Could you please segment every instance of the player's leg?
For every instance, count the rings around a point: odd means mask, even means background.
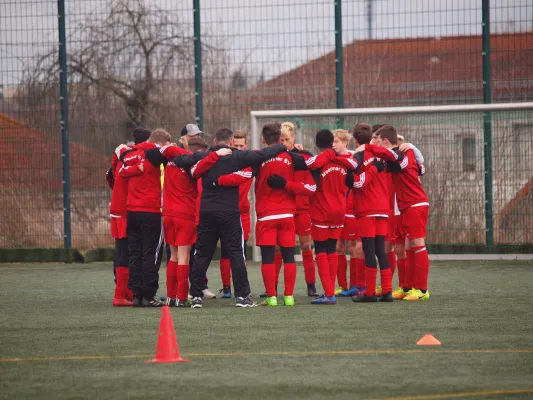
[[[313,225],[312,230],[312,235],[315,246],[315,251],[318,274],[322,284],[325,294],[316,299],[311,301],[311,304],[336,304],[336,299],[334,294],[335,288],[333,280],[332,282],[328,257],[328,246],[327,229],[318,228]],[[325,235],[321,229],[326,231]]]
[[[392,271],[388,259],[388,254],[386,250],[386,240],[388,233],[388,227],[389,223],[387,218],[376,218],[376,229],[375,246],[376,256],[378,260],[380,269],[380,276],[382,293],[377,297],[380,297],[380,301],[387,302],[393,302],[392,291]]]
[[[348,288],[355,286],[356,268],[356,240],[350,240],[346,241],[348,252],[350,258],[349,265],[349,271],[350,275],[349,277]]]
[[[429,258],[425,244],[426,228],[429,211],[429,207],[424,206],[422,207],[412,207],[408,209],[408,220],[405,225],[406,233],[408,240],[408,246],[412,254],[413,262],[414,266],[413,271],[413,275],[411,279],[411,283],[413,290],[404,297],[404,300],[429,300],[428,284],[429,264]]]
[[[221,246],[220,272],[223,289],[221,290],[222,294],[221,298],[231,298],[231,265],[227,251],[225,247]]]
[[[142,232],[142,246],[143,250],[141,270],[142,274],[143,300],[143,306],[148,307],[160,307],[165,304],[156,294],[159,287],[159,270],[161,259],[161,252],[164,251],[163,244],[163,230],[161,214],[157,213],[148,213],[143,213]]]
[[[163,226],[165,242],[170,251],[170,255],[167,254],[166,281],[167,297],[166,304],[174,307],[177,294],[177,259],[177,252],[176,239],[178,227],[178,220],[169,216],[163,216]]]
[[[367,229],[369,222],[368,223],[369,218],[359,218],[354,223],[355,238],[355,243],[353,251],[354,257],[351,257],[350,264],[350,288],[346,291],[341,292],[340,295],[346,297],[351,297],[365,291],[365,271],[366,267],[365,262],[365,256],[362,245],[361,236]]]
[[[315,267],[311,242],[311,221],[309,213],[299,214],[294,216],[295,222],[296,233],[298,236],[304,270],[304,275],[308,290],[308,297],[317,297],[318,295],[316,291],[316,280]]]
[[[176,274],[177,285],[175,307],[190,307],[190,302],[188,301],[189,289],[190,261],[190,256],[192,244],[196,241],[196,234],[194,229],[194,233],[189,235],[188,239],[178,241],[178,244],[183,244],[176,247],[177,254],[176,255],[177,259]],[[194,224],[190,223],[192,227]]]
[[[115,239],[115,262],[117,266],[115,269],[116,281],[115,291],[113,301],[113,306],[117,307],[132,306],[132,301],[128,300],[128,285],[129,277],[128,254],[128,241],[127,237]]]
[[[202,299],[204,295],[203,291],[206,289],[206,273],[215,251],[220,237],[218,227],[218,222],[215,213],[201,213],[198,226],[192,265],[189,276],[190,282],[190,291],[192,298],[191,308],[202,308],[203,304]]]
[[[403,289],[405,287],[406,259],[406,254],[405,237],[396,237],[394,247],[397,258],[398,282],[398,286],[394,289],[393,294],[394,299],[403,299],[405,293]]]
[[[330,274],[332,283],[334,287],[337,279],[338,271],[338,255],[336,250],[337,240],[339,239],[335,236],[341,236],[340,233],[336,235],[334,232],[338,231],[341,232],[341,228],[329,228],[329,237],[327,241],[327,248],[328,262],[330,269]]]
[[[347,271],[348,261],[347,263],[346,248],[346,241],[343,236],[338,240],[336,249],[338,258],[337,280],[339,287],[335,290],[336,295],[341,293],[343,291],[348,290]]]
[[[365,292],[352,297],[353,302],[377,302],[377,298],[375,293],[376,289],[377,266],[376,257],[375,241],[376,231],[376,217],[366,217],[364,223],[364,227],[361,231],[362,243],[363,251],[365,259]]]
[[[257,221],[256,226],[256,246],[260,246],[262,255],[261,266],[261,270],[266,293],[261,294],[261,298],[266,298],[270,303],[278,305],[276,297],[277,292],[276,281],[275,254],[275,249],[277,241],[277,220],[267,220],[265,221]]]
[[[297,269],[294,257],[294,248],[296,244],[295,235],[296,235],[294,218],[283,218],[278,221],[277,234],[277,242],[280,247],[284,265],[284,304],[287,306],[294,306],[294,290],[296,281]]]
[[[128,212],[127,217],[128,254],[129,276],[128,286],[132,291],[134,297],[133,302],[133,307],[142,307],[142,274],[141,270],[143,249],[142,244],[142,222],[141,213],[137,212]]]

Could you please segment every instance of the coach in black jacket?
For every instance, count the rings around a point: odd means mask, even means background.
[[[256,306],[251,297],[245,261],[243,231],[240,218],[239,203],[239,187],[221,187],[217,185],[218,178],[223,175],[231,174],[247,167],[258,165],[267,160],[286,150],[284,146],[280,144],[257,151],[244,151],[233,149],[231,156],[221,157],[202,177],[202,192],[200,208],[200,217],[197,234],[196,248],[193,265],[190,274],[191,287],[190,292],[193,297],[192,308],[202,308],[202,291],[206,288],[205,275],[211,261],[219,239],[222,246],[226,247],[231,262],[233,281],[237,307],[252,307]],[[188,168],[192,167],[211,152],[224,148],[231,148],[233,140],[233,131],[224,128],[217,131],[215,135],[215,146],[210,148],[208,152],[178,156],[173,160],[177,167]]]

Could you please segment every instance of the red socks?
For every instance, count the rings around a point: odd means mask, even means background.
[[[168,261],[166,269],[166,279],[167,297],[175,300],[177,293],[177,262],[173,261]]]
[[[348,286],[347,277],[347,258],[345,254],[338,254],[337,278],[338,284],[345,290],[349,288]]]
[[[328,260],[330,271],[331,281],[334,287],[336,283],[337,279],[338,267],[338,255],[335,251],[334,253],[328,254]]]
[[[377,268],[373,268],[365,267],[365,274],[366,290],[365,292],[366,296],[370,296],[375,295],[376,290],[376,286]]]
[[[297,268],[295,263],[285,263],[284,268],[284,281],[285,287],[284,296],[294,296],[294,291],[296,280],[297,272]]]
[[[387,293],[392,292],[392,270],[389,268],[381,270],[380,271],[381,283],[383,295]]]
[[[279,277],[283,261],[282,255],[281,253],[277,253],[276,252],[274,261],[275,269],[275,274],[276,272],[275,279],[275,285],[277,288],[279,281]]]
[[[187,301],[188,296],[189,292],[189,265],[176,265],[177,287],[177,296],[176,296],[179,300],[184,302]]]
[[[413,287],[422,290],[427,290],[427,286],[429,270],[429,260],[427,250],[425,246],[419,246],[412,249],[414,253],[414,259],[415,271],[414,276]]]
[[[390,251],[392,252],[387,253],[387,257],[388,261],[391,271],[391,275],[394,276],[394,273],[396,269],[397,262],[396,258],[396,254],[394,251]]]
[[[415,269],[414,258],[414,251],[412,250],[406,250],[406,257],[405,272],[404,283],[406,288],[413,288],[414,286],[414,273]]]
[[[302,256],[304,269],[305,280],[307,284],[316,284],[315,267],[313,257],[313,252],[311,251],[305,251],[307,252],[302,252]]]
[[[277,277],[275,266],[274,264],[261,264],[261,270],[266,291],[268,297],[276,296],[276,275]]]
[[[326,295],[328,297],[334,296],[334,285],[331,279],[330,267],[327,253],[320,253],[316,254],[316,258],[318,273],[323,287]]]
[[[231,264],[229,259],[220,259],[220,271],[222,283],[223,286],[231,286]]]
[[[128,291],[129,269],[128,267],[122,267],[120,266],[115,268],[116,279],[116,283],[114,295],[114,299],[125,299]]]
[[[365,260],[364,258],[360,259],[359,258],[355,260],[356,262],[356,267],[355,284],[358,288],[362,288],[365,287],[365,279],[366,267]]]
[[[406,259],[398,259],[397,261],[398,275],[398,282],[399,282],[398,286],[403,287],[407,287],[405,284],[405,269]]]
[[[357,259],[355,258],[350,258],[350,283],[349,288],[356,286],[356,282],[357,264]]]

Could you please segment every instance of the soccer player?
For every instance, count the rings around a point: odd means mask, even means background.
[[[227,250],[231,264],[236,302],[236,307],[255,307],[256,305],[251,297],[243,246],[244,241],[239,206],[239,187],[222,187],[218,185],[218,177],[232,173],[253,165],[258,165],[282,152],[286,151],[285,147],[281,145],[272,147],[259,151],[244,151],[234,150],[231,156],[220,157],[216,154],[217,150],[224,148],[230,149],[233,145],[233,131],[222,127],[215,134],[215,146],[211,148],[209,153],[195,153],[191,155],[176,156],[174,163],[178,166],[184,168],[192,167],[191,172],[194,178],[202,176],[202,192],[200,210],[200,218],[197,235],[197,245],[190,277],[191,282],[192,308],[201,308],[203,304],[203,291],[206,287],[205,276],[219,239],[222,245]],[[205,169],[201,164],[208,165]]]
[[[357,228],[356,219],[354,215],[353,198],[351,187],[346,194],[346,207],[344,225],[341,236],[337,242],[338,263],[337,280],[340,287],[335,292],[336,295],[348,290],[352,287],[355,287],[356,267],[357,254],[360,259],[364,259],[364,255],[356,253]],[[337,129],[332,132],[334,136],[333,148],[340,156],[352,158],[352,153],[347,149],[351,138],[349,132],[343,129]],[[348,251],[350,255],[350,285],[348,285],[346,247],[348,247]],[[362,247],[360,246],[359,252],[362,253]]]
[[[295,171],[290,154],[282,153],[261,164],[256,173],[256,181],[255,185],[257,221],[256,228],[256,245],[261,248],[262,263],[261,269],[267,297],[263,304],[272,307],[277,306],[276,275],[274,260],[276,246],[280,247],[284,265],[284,306],[294,306],[294,290],[297,272],[294,257],[295,238],[296,234],[294,216],[296,209],[296,195],[313,195],[317,186],[295,181]],[[262,136],[263,143],[271,148],[275,147],[280,143],[281,135],[281,125],[277,123],[263,125]]]
[[[310,211],[312,222],[312,236],[315,246],[316,259],[319,275],[325,294],[316,299],[311,301],[311,304],[336,304],[335,289],[335,282],[337,278],[337,267],[338,263],[337,248],[337,241],[341,236],[344,224],[346,209],[346,197],[348,188],[353,186],[353,174],[344,167],[330,160],[320,169],[314,169],[313,176],[318,186],[315,194],[310,200]],[[316,145],[322,153],[333,148],[334,136],[330,130],[320,130],[316,136]]]
[[[240,214],[244,235],[244,251],[246,256],[247,246],[247,242],[249,238],[250,230],[250,212],[249,193],[252,182],[252,170],[249,168],[243,171],[238,171],[233,174],[225,176],[224,178],[220,177],[217,183],[221,186],[239,186],[239,204]],[[221,291],[222,295],[221,298],[231,298],[231,264],[226,250],[221,246],[220,272],[223,287]],[[239,150],[246,150],[248,146],[247,133],[241,130],[235,130],[233,138],[233,147]]]
[[[296,196],[296,201],[295,226],[301,251],[304,270],[304,275],[307,286],[309,297],[318,297],[316,289],[316,279],[312,248],[311,247],[311,219],[309,211],[309,196],[301,196]],[[311,153],[304,150],[300,150],[295,147],[296,136],[295,135],[295,125],[291,122],[285,122],[281,124],[281,142],[286,146],[288,151],[292,152],[301,156],[306,160],[313,156]],[[311,185],[316,185],[309,171],[305,170],[295,170],[295,181],[302,182]],[[276,287],[278,286],[278,282],[282,261],[281,252],[277,251],[275,257],[275,266],[277,275],[276,282]]]
[[[379,261],[381,279],[383,290],[381,301],[392,302],[392,277],[385,250],[385,238],[388,232],[389,203],[387,183],[385,175],[381,174],[385,167],[384,163],[375,159],[371,153],[364,153],[363,160],[364,169],[355,177],[353,202],[355,214],[358,219],[358,234],[361,238],[365,261],[365,291],[352,297],[353,302],[377,302],[376,287],[377,267],[376,256]],[[359,124],[354,127],[354,139],[359,145],[369,144],[372,138],[372,132],[369,124]]]
[[[132,306],[132,293],[128,288],[129,272],[128,260],[127,217],[127,181],[118,173],[123,164],[120,160],[121,156],[131,148],[126,145],[119,145],[115,151],[112,158],[112,166],[107,175],[108,181],[112,189],[112,193],[110,205],[111,232],[115,242],[114,264],[115,268],[115,291],[112,303],[114,307]],[[151,132],[144,128],[137,128],[133,130],[134,144],[139,144],[147,140]]]
[[[129,279],[129,285],[133,292],[133,307],[159,307],[165,305],[156,295],[158,287],[158,274],[161,248],[163,237],[161,222],[161,179],[160,163],[154,164],[147,162],[146,151],[154,148],[158,145],[163,146],[170,144],[170,134],[162,129],[158,129],[152,132],[147,142],[134,146],[133,151],[125,155],[123,159],[124,164],[119,173],[128,180],[127,211],[127,230],[130,274]]]
[[[400,211],[401,229],[406,237],[406,250],[407,254],[403,292],[394,297],[412,301],[428,300],[430,296],[427,286],[429,269],[429,260],[427,250],[425,246],[426,228],[429,211],[429,204],[427,196],[421,185],[419,178],[420,170],[413,150],[408,149],[403,154],[397,147],[398,139],[396,129],[387,124],[378,131],[382,142],[383,147],[372,145],[367,145],[358,149],[367,151],[387,161],[387,170],[392,173],[398,207]]]

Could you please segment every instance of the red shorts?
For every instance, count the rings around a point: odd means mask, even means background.
[[[186,246],[194,244],[196,241],[197,226],[194,220],[190,220],[177,217],[167,216],[163,216],[163,222],[164,234],[166,243],[172,246]]]
[[[323,225],[319,223],[318,225],[312,224],[311,234],[313,241],[324,241],[330,239],[338,239],[342,236],[343,226],[331,226]]]
[[[357,220],[357,229],[358,237],[365,238],[372,238],[378,236],[387,236],[388,232],[388,217],[363,217],[358,219]]]
[[[357,219],[354,217],[345,217],[344,226],[342,230],[341,238],[344,240],[349,240],[353,241],[356,240],[357,236]]]
[[[127,218],[125,217],[120,218],[112,217],[111,218],[111,233],[113,238],[115,239],[119,239],[126,238],[127,236]]]
[[[311,234],[311,220],[310,215],[309,213],[306,213],[302,214],[296,214],[294,218],[295,222],[296,232],[297,235],[302,236],[307,236]]]
[[[401,219],[400,215],[393,215],[389,217],[389,222],[388,227],[389,225],[388,239],[389,243],[396,245],[400,245],[405,243],[405,237],[401,231]]]
[[[249,239],[251,224],[250,220],[250,216],[249,211],[248,213],[242,214],[241,215],[241,220],[243,231],[244,240],[246,241]]]
[[[421,238],[426,238],[426,228],[428,220],[429,212],[429,206],[419,206],[415,207],[410,207],[405,209],[401,211],[401,223],[400,232],[406,237],[411,240]]]
[[[278,245],[282,247],[296,247],[295,228],[295,224],[293,216],[287,218],[275,219],[263,221],[257,221],[255,235],[256,233],[256,246],[273,246]]]

